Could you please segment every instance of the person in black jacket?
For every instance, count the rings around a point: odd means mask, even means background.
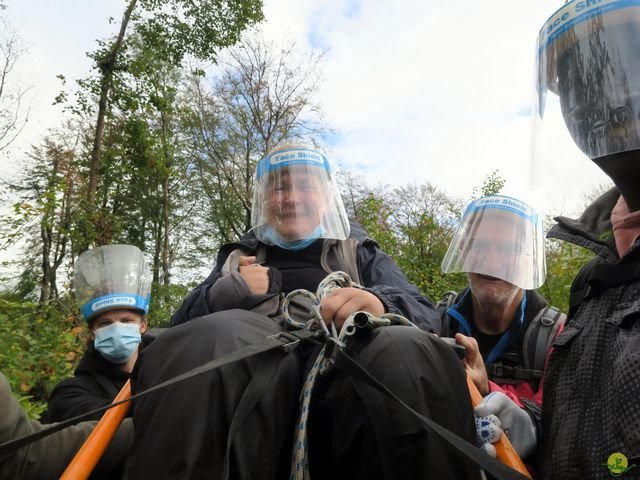
[[[74,290],[82,306],[82,313],[88,323],[89,331],[88,348],[75,371],[74,376],[59,383],[51,393],[45,418],[51,422],[62,421],[96,409],[111,403],[128,379],[138,356],[139,345],[148,325],[145,314],[148,310],[149,298],[149,267],[139,249],[129,245],[109,245],[86,251],[78,258],[74,279]],[[95,418],[100,419],[100,413]]]
[[[569,2],[552,15],[540,31],[536,56],[538,72],[535,145],[541,146],[536,152],[549,155],[558,164],[574,152],[554,149],[558,125],[564,123],[578,150],[600,167],[616,186],[599,197],[576,220],[560,216],[548,235],[588,249],[596,255],[579,272],[571,287],[569,312],[565,328],[556,338],[546,371],[539,456],[542,478],[640,478],[640,300],[640,3],[613,1],[609,2]],[[544,137],[550,141],[544,149]]]
[[[189,295],[172,319],[173,326],[144,350],[132,375],[134,391],[141,391],[197,366],[284,330],[282,303],[288,292],[301,288],[315,292],[320,281],[333,271],[344,271],[362,287],[337,288],[318,305],[323,321],[339,330],[349,315],[359,310],[378,316],[387,313],[400,313],[419,327],[391,326],[363,331],[348,341],[349,350],[356,360],[411,406],[472,443],[476,441],[474,422],[463,367],[451,349],[430,332],[440,329],[439,318],[431,302],[410,284],[394,262],[356,224],[349,224],[326,157],[315,148],[302,145],[280,145],[257,164],[251,230],[237,242],[221,247],[213,273]],[[142,397],[134,406],[136,437],[127,472],[129,478],[282,478],[297,477],[369,479],[388,478],[477,478],[478,471],[392,401],[334,368],[319,376],[312,391],[309,410],[298,412],[301,386],[322,345],[306,344],[288,353],[278,351],[239,361],[216,371]],[[287,310],[296,320],[309,320],[313,305],[306,297],[296,297]],[[296,434],[305,430],[309,433],[304,440]],[[298,414],[304,415],[296,428]]]
[[[96,421],[87,421],[61,430],[16,450],[0,455],[0,478],[5,479],[36,480],[58,479],[96,426]],[[36,420],[31,420],[16,399],[12,396],[9,384],[5,376],[0,371],[0,444],[40,432],[46,427]],[[133,436],[133,427],[131,419],[125,419],[116,432],[93,472],[91,479],[111,479],[115,478],[131,447]]]

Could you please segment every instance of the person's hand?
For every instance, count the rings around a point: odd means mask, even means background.
[[[365,311],[375,316],[379,316],[385,313],[385,308],[381,301],[373,294],[365,290],[354,288],[340,288],[335,290],[320,303],[320,311],[324,322],[328,325],[333,321],[338,331],[349,316],[357,311]]]
[[[495,459],[497,453],[494,444],[499,441],[503,434],[502,425],[499,419],[495,415],[479,416],[476,413],[475,420],[477,438],[480,449]]]
[[[269,286],[269,269],[256,263],[256,256],[240,256],[238,270],[245,281],[249,289],[253,295],[263,294],[267,293]]]
[[[465,369],[482,396],[486,396],[490,391],[488,378],[483,358],[479,351],[478,343],[475,338],[466,336],[462,334],[458,333],[455,336],[456,342],[465,347],[465,355],[463,359],[463,364]]]
[[[535,425],[529,414],[502,392],[492,392],[484,398],[480,404],[474,408],[474,412],[476,416],[476,425],[479,439],[483,444],[483,450],[487,451],[483,443],[495,443],[501,436],[492,431],[497,424],[492,420],[496,418],[500,421],[496,426],[506,434],[517,453],[523,460],[533,454],[537,446],[537,433]],[[494,426],[487,425],[494,422]]]

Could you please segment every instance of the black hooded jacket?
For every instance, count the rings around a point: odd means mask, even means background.
[[[542,420],[542,435],[539,443],[541,468],[544,478],[611,478],[611,472],[626,479],[640,479],[640,278],[623,277],[630,267],[640,264],[640,239],[620,258],[615,246],[610,219],[612,209],[621,194],[613,188],[596,200],[577,221],[561,217],[548,235],[588,248],[598,256],[581,270],[572,287],[572,298],[577,290],[584,291],[579,304],[573,304],[564,330],[555,340],[546,373]],[[586,278],[595,279],[589,272],[608,270],[614,283],[603,288],[593,283],[588,289],[576,289]],[[627,457],[629,471],[609,471],[608,462],[614,452]]]
[[[49,422],[59,422],[104,406],[111,403],[129,378],[129,373],[120,370],[120,366],[110,362],[102,357],[91,345],[86,352],[75,371],[74,377],[61,381],[53,390],[48,401],[48,409],[44,417]],[[96,415],[95,420],[99,419],[102,415]]]

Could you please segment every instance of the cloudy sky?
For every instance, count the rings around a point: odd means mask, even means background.
[[[370,183],[382,182],[393,185],[428,181],[463,199],[496,168],[507,181],[505,193],[531,201],[541,209],[554,213],[576,211],[586,192],[607,180],[594,165],[574,153],[571,141],[562,137],[553,143],[557,153],[542,186],[534,192],[528,192],[533,67],[536,37],[543,22],[564,2],[555,0],[477,2],[473,0],[264,0],[265,23],[261,27],[271,39],[294,38],[301,47],[326,51],[322,67],[324,83],[317,99],[322,106],[327,123],[338,132],[329,147],[332,156],[343,165],[363,174]],[[122,0],[4,0],[9,8],[3,12],[19,29],[29,51],[19,63],[20,83],[33,86],[35,100],[29,125],[13,149],[10,162],[4,162],[1,173],[15,171],[21,153],[63,118],[61,109],[50,104],[62,86],[55,76],[62,73],[70,80],[86,75],[91,66],[84,52],[95,49],[95,38],[104,38],[115,33],[126,2]],[[116,24],[109,24],[108,17],[114,17]]]

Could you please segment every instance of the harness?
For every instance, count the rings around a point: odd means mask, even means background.
[[[531,383],[535,390],[544,374],[544,368],[547,354],[559,329],[566,319],[566,315],[561,312],[557,307],[545,306],[535,316],[526,327],[523,337],[521,350],[512,347],[502,354],[499,360],[486,365],[487,374],[491,380],[498,380],[502,383],[519,383],[525,381]],[[459,301],[459,295],[454,291],[449,291],[444,294],[443,298],[436,306],[442,320],[443,328],[441,335],[446,336],[453,336],[452,324],[453,320],[449,317],[448,310]]]
[[[363,288],[343,272],[334,272],[322,281],[315,295],[307,290],[294,290],[287,295],[283,307],[283,315],[287,325],[297,329],[268,336],[263,341],[245,346],[220,358],[215,359],[120,401],[50,426],[33,434],[0,444],[0,457],[63,429],[101,413],[111,408],[139,398],[150,393],[247,358],[275,350],[289,352],[297,348],[304,341],[324,341],[324,345],[304,383],[300,398],[301,406],[292,461],[291,479],[309,480],[306,426],[312,390],[316,379],[331,368],[336,368],[362,381],[393,400],[413,415],[421,423],[481,468],[500,480],[523,480],[527,477],[484,453],[479,449],[413,409],[371,375],[345,352],[348,339],[359,331],[395,324],[418,328],[405,318],[395,314],[387,314],[377,317],[362,311],[356,312],[349,316],[338,333],[333,323],[327,328],[320,314],[320,302],[336,288],[347,287]],[[300,322],[291,318],[288,309],[290,300],[298,295],[304,296],[315,302],[312,308],[313,318],[306,322]]]

